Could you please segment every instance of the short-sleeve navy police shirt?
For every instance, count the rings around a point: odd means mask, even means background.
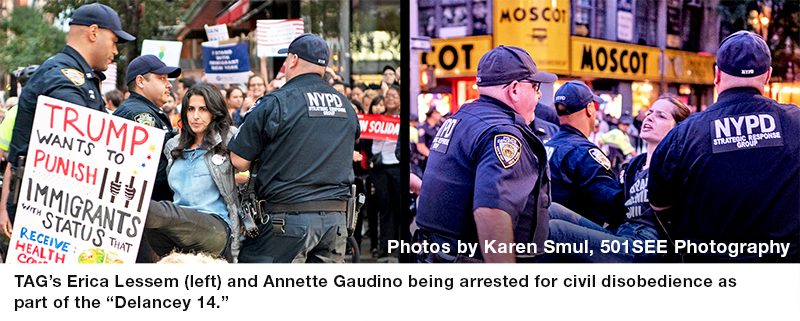
[[[499,100],[482,95],[478,100],[465,105],[443,124],[433,142],[422,184],[416,221],[421,228],[466,242],[479,242],[473,214],[474,210],[483,207],[503,210],[509,214],[514,228],[516,242],[528,242],[532,239],[547,235],[547,219],[541,220],[541,215],[547,216],[546,209],[549,205],[549,177],[546,164],[542,163],[544,156],[543,146],[530,130],[523,117]],[[532,148],[539,148],[541,161]],[[530,146],[531,138],[536,145]]]
[[[256,186],[259,197],[271,203],[286,204],[317,200],[346,200],[350,195],[350,185],[355,181],[352,167],[353,145],[360,134],[360,128],[355,111],[345,97],[328,84],[318,75],[309,73],[296,76],[287,82],[282,88],[262,97],[258,104],[249,111],[243,123],[227,147],[231,152],[249,161],[260,160]]]

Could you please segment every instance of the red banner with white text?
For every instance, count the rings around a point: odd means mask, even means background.
[[[400,117],[394,117],[381,115],[367,114],[358,114],[361,130],[360,138],[365,139],[392,140],[397,140],[400,127]]]

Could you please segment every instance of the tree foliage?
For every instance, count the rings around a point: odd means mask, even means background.
[[[722,19],[721,36],[726,36],[738,30],[746,30],[753,31],[758,33],[757,26],[753,24],[751,17],[752,12],[762,13],[764,4],[770,8],[771,13],[769,19],[767,42],[772,52],[773,81],[794,81],[800,73],[800,3],[795,0],[774,0],[770,1],[756,0],[747,0],[745,1],[721,1],[719,9]]]
[[[119,56],[114,60],[118,65],[118,86],[122,86],[126,69],[129,62],[140,55],[143,40],[150,39],[162,39],[168,36],[158,27],[177,25],[181,14],[181,7],[190,0],[176,0],[172,1],[156,0],[48,0],[44,8],[45,11],[65,20],[72,15],[75,9],[83,5],[98,2],[110,7],[119,14],[122,25],[122,29],[137,38],[135,42],[118,44]]]
[[[9,17],[0,21],[0,43],[5,44],[0,47],[0,71],[7,74],[12,72],[18,68],[34,64],[41,64],[48,58],[61,51],[66,43],[66,34],[53,26],[43,18],[43,12],[37,9],[25,6],[21,6],[12,11]]]

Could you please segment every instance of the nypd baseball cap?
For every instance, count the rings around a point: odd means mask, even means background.
[[[108,6],[98,3],[97,3],[80,6],[73,14],[69,21],[69,25],[78,25],[87,26],[96,25],[100,28],[109,30],[113,32],[117,35],[118,39],[117,43],[123,43],[135,40],[135,37],[122,30],[120,18],[116,12]]]
[[[543,83],[554,83],[557,79],[557,75],[538,71],[537,66],[528,53],[524,49],[517,47],[500,45],[487,52],[480,60],[478,65],[476,81],[478,86],[493,86],[507,84],[515,80],[528,80]]]
[[[592,101],[599,103],[605,102],[604,100],[598,96],[593,94],[590,88],[582,81],[573,80],[561,85],[559,89],[556,91],[554,101],[558,115],[562,116],[572,114],[584,109]]]
[[[749,31],[739,31],[730,35],[721,42],[718,50],[716,63],[719,69],[727,74],[738,77],[752,77],[761,75],[769,71],[771,64],[771,54],[768,46],[761,36]]]
[[[329,50],[326,42],[320,37],[314,34],[308,33],[304,33],[293,40],[288,48],[283,48],[278,51],[279,54],[291,53],[296,55],[304,60],[318,65],[327,67],[327,65],[329,54]]]
[[[177,67],[168,67],[167,65],[154,55],[150,54],[151,55],[145,55],[135,58],[129,65],[126,74],[126,84],[131,82],[139,75],[143,75],[148,73],[159,74],[164,74],[168,75],[168,78],[177,78],[181,73],[181,68]]]

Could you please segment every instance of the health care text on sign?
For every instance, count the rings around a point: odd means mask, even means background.
[[[360,123],[361,131],[360,138],[365,139],[390,140],[397,140],[400,127],[400,118],[381,115],[365,114],[357,114]]]
[[[7,261],[14,263],[134,263],[136,258],[158,166],[164,135],[162,130],[140,124],[112,115],[45,96],[39,96],[18,204],[16,218]]]

